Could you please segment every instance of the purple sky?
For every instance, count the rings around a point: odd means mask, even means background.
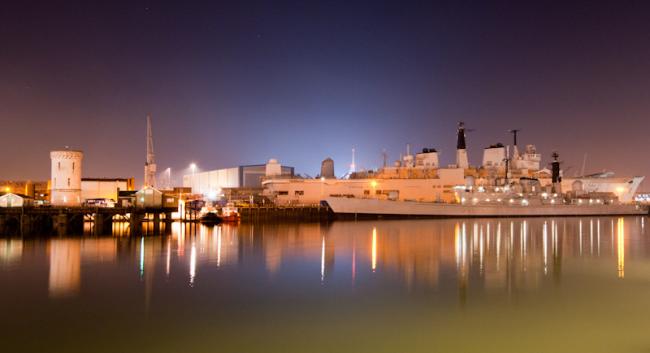
[[[64,5],[2,5],[0,13],[0,143],[0,179],[48,179],[50,150],[68,145],[85,151],[84,177],[136,177],[141,184],[145,157],[145,115],[152,114],[158,168],[179,172],[195,161],[202,170],[263,162],[272,157],[302,173],[317,174],[322,158],[333,157],[337,175],[343,174],[350,160],[350,148],[356,146],[358,167],[372,168],[380,165],[382,148],[387,150],[392,161],[411,143],[414,149],[433,146],[442,152],[442,163],[453,163],[455,123],[460,120],[476,130],[467,136],[471,163],[479,163],[483,147],[496,142],[510,143],[507,129],[521,128],[520,144],[535,143],[548,163],[551,151],[558,151],[569,176],[579,171],[587,152],[587,173],[610,169],[621,175],[650,175],[647,139],[650,127],[650,2],[545,2],[534,6],[529,2],[407,2],[293,1],[229,2],[206,7],[155,2],[114,2],[100,7],[71,1]]]

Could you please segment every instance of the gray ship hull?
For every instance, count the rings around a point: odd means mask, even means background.
[[[379,216],[410,217],[527,217],[550,216],[592,216],[633,215],[648,215],[648,209],[637,205],[529,205],[525,206],[519,205],[467,205],[409,201],[393,201],[389,200],[335,197],[330,197],[325,199],[331,210],[337,215],[346,216],[356,215]]]

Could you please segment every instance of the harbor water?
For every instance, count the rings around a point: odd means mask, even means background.
[[[328,223],[269,223],[210,226],[173,224],[171,236],[131,236],[118,234],[106,237],[0,238],[0,338],[4,352],[440,352],[646,352],[650,350],[650,226],[648,217],[590,217],[582,218],[543,218],[343,221]]]

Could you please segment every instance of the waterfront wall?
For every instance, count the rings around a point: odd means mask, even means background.
[[[239,211],[242,222],[273,221],[298,221],[302,222],[327,221],[332,219],[333,215],[330,211],[329,207],[319,206],[291,206],[283,207],[279,206],[269,207],[250,207],[240,208]]]

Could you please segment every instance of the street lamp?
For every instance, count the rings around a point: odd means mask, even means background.
[[[197,166],[196,163],[191,163],[189,167],[190,167],[192,175],[191,181],[192,179],[191,185],[192,191],[194,194],[195,190],[195,175]]]
[[[168,167],[166,171],[167,173],[167,187],[168,189],[172,189],[171,174],[171,167]]]

